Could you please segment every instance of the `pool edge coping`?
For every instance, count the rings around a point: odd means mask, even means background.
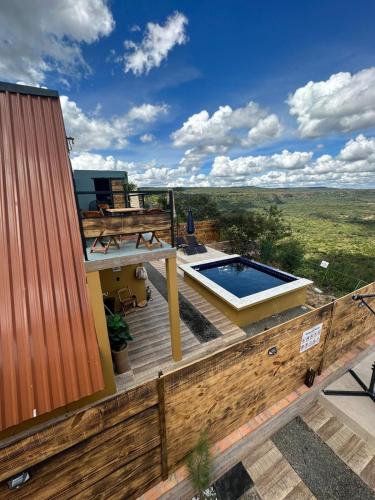
[[[214,262],[226,261],[238,257],[242,257],[238,254],[232,254],[224,257],[215,258],[183,264],[179,264],[179,268],[190,277],[196,281],[221,299],[228,303],[233,308],[239,311],[249,307],[306,287],[314,283],[313,281],[303,278],[296,277],[294,281],[240,298],[236,296],[197,271],[193,267]],[[254,262],[265,267],[271,267],[262,264],[255,261]],[[289,273],[279,272],[291,276]]]

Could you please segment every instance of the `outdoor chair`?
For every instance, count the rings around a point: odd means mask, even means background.
[[[186,255],[194,255],[198,253],[197,251],[197,247],[187,245],[189,246],[184,247],[183,250]]]
[[[103,203],[102,204],[98,204],[98,207],[100,212],[104,217],[105,213],[105,210],[109,208],[110,208],[109,204]]]
[[[182,249],[188,246],[184,237],[182,236],[177,236],[176,239],[177,248],[182,248]]]
[[[196,249],[196,253],[205,253],[207,252],[207,248],[202,244],[198,243],[197,239],[196,239],[195,235],[187,235],[187,237],[188,245],[191,247],[195,247]]]
[[[117,290],[118,299],[119,299],[124,316],[135,310],[137,304],[137,300],[136,295],[132,294],[132,293],[129,287],[125,287]]]

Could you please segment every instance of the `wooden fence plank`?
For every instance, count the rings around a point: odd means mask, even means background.
[[[167,428],[168,458],[170,470],[175,468],[193,447],[201,430],[206,428],[213,442],[219,440],[302,384],[308,368],[318,369],[320,363],[330,318],[332,303],[250,338],[240,342],[222,351],[165,376],[165,399]],[[321,343],[300,354],[300,345],[303,332],[320,323],[322,324]],[[277,355],[268,356],[268,350],[276,345]]]
[[[159,403],[158,407],[159,411],[159,423],[160,433],[161,455],[161,461],[162,479],[165,480],[169,477],[168,460],[168,454],[167,437],[166,430],[165,407],[165,396],[164,377],[160,371],[158,381],[158,393]]]
[[[57,423],[51,424],[43,429],[13,443],[2,442],[0,452],[0,481],[5,479],[54,455],[118,423],[148,408],[157,404],[158,400],[156,381],[152,381],[118,395],[94,406],[80,411]]]
[[[110,475],[120,467],[147,453],[152,449],[160,446],[158,407],[153,407],[122,422],[74,446],[34,467],[31,473],[31,479],[21,488],[17,490],[8,490],[4,482],[0,487],[0,499],[16,498],[18,499],[35,498],[42,500],[50,498],[69,498],[78,494],[85,489]]]
[[[160,481],[161,474],[160,457],[160,448],[154,448],[153,450],[120,468],[99,482],[96,483],[80,494],[79,498],[84,499],[95,499],[95,500],[112,498],[112,500],[119,499],[133,500],[140,496],[155,484]]]
[[[326,352],[324,358],[324,367],[333,363],[340,357],[353,348],[353,346],[365,340],[374,333],[374,318],[367,308],[359,305],[360,303],[352,300],[353,292],[339,299],[335,302],[335,306],[329,338],[327,340]],[[357,294],[366,294],[375,293],[375,282],[354,292]],[[375,304],[375,299],[369,299],[370,303]]]

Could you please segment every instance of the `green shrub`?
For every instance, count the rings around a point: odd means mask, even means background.
[[[291,238],[280,241],[277,245],[275,253],[275,259],[282,269],[288,272],[294,272],[301,267],[304,261],[304,246],[297,240],[293,238]]]
[[[211,480],[211,474],[212,460],[207,432],[206,431],[202,431],[195,447],[188,457],[187,460],[187,466],[189,473],[190,479],[195,489],[199,494],[200,499],[210,498],[205,493],[208,488],[209,488]]]

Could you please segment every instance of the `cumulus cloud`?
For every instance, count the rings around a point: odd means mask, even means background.
[[[71,159],[73,169],[78,170],[107,170],[130,171],[135,168],[135,164],[131,162],[127,162],[119,160],[112,156],[102,156],[101,154],[97,154],[86,152],[81,153],[81,154],[73,156]]]
[[[155,136],[152,134],[150,134],[146,133],[139,137],[140,141],[144,143],[149,143],[154,141],[155,140]]]
[[[240,157],[232,160],[227,156],[219,156],[215,158],[210,175],[220,177],[231,177],[246,176],[261,172],[268,168],[276,168],[292,170],[296,170],[304,168],[312,158],[313,152],[290,152],[287,150],[283,150],[282,153],[268,156],[264,155]]]
[[[83,58],[80,43],[90,44],[111,33],[114,27],[114,20],[105,0],[39,0],[35,2],[29,2],[21,0],[3,0],[1,4],[0,21],[0,78],[15,81],[21,80],[29,84],[43,83],[48,72],[56,71],[65,77],[77,74],[80,70],[87,71],[88,67]]]
[[[260,186],[327,185],[352,184],[369,182],[374,178],[375,166],[375,138],[366,138],[364,135],[359,135],[354,139],[349,140],[335,157],[327,154],[323,154],[314,160],[312,152],[290,152],[285,150],[278,154],[240,157],[232,159],[226,156],[219,156],[215,158],[210,172],[207,179],[211,185],[251,185]]]
[[[172,185],[178,177],[179,173],[178,169],[172,168],[162,165],[156,163],[156,161],[151,161],[146,163],[138,162],[130,162],[115,158],[114,156],[104,156],[100,154],[86,152],[73,155],[72,160],[73,169],[78,170],[106,170],[127,171],[131,180],[140,186],[157,185]]]
[[[197,187],[216,186],[221,187],[246,185],[264,187],[303,186],[331,186],[366,187],[373,181],[375,169],[375,138],[367,138],[362,135],[348,141],[336,156],[324,154],[314,159],[312,152],[284,151],[270,155],[246,156],[231,159],[227,156],[217,156],[213,161],[211,170],[207,173],[196,171],[192,173],[180,165],[173,167],[163,165],[155,161],[144,163],[123,161],[110,156],[103,156],[99,154],[83,153],[73,157],[72,161],[74,169],[125,170],[129,172],[131,179],[141,186],[163,185],[171,187],[180,186],[192,186]]]
[[[189,147],[180,163],[185,167],[198,168],[203,160],[209,155],[226,153],[231,147],[238,147],[242,148],[255,146],[280,136],[282,128],[278,117],[274,114],[270,114],[254,102],[250,102],[245,106],[233,109],[228,105],[222,106],[210,116],[206,109],[189,117],[180,128],[171,134],[174,146],[178,148]]]
[[[123,148],[128,144],[128,138],[133,135],[137,134],[144,126],[153,122],[168,112],[168,107],[164,104],[160,105],[144,104],[131,108],[125,115],[105,119],[98,116],[100,109],[92,116],[86,115],[77,104],[66,96],[61,96],[60,99],[62,107],[65,125],[68,135],[75,137],[75,151],[87,151],[92,149]]]
[[[167,58],[169,52],[177,45],[181,45],[187,43],[186,26],[189,20],[182,13],[176,12],[168,17],[164,25],[156,23],[148,22],[142,41],[138,44],[130,40],[126,40],[124,43],[126,50],[124,57],[125,67],[125,73],[130,71],[138,76],[144,73],[148,74],[151,69],[160,66],[163,60]]]
[[[375,126],[375,68],[368,68],[353,74],[346,72],[334,74],[326,81],[314,82],[310,81],[304,86],[297,89],[288,99],[291,115],[295,116],[298,122],[298,129],[301,137],[315,137],[322,136],[336,132],[348,132]]]
[[[278,119],[275,114],[270,115],[255,102],[250,102],[245,106],[233,110],[229,105],[219,107],[219,109],[210,116],[208,112],[204,110],[189,117],[180,129],[172,133],[171,137],[175,147],[198,146],[221,146],[228,147],[238,144],[248,145],[249,142],[255,144],[262,142],[267,139],[277,137],[281,131],[281,127]],[[245,130],[247,135],[236,135],[235,131]]]

